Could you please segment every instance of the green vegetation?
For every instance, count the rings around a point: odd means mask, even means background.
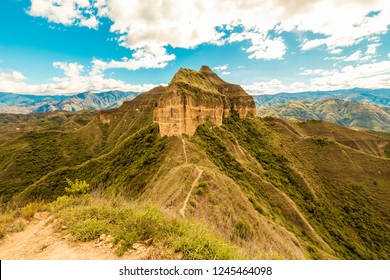
[[[69,187],[66,187],[65,190],[68,194],[74,195],[81,194],[85,194],[89,192],[90,190],[90,185],[84,180],[85,181],[81,181],[77,179],[73,182],[67,178],[66,181],[68,183]]]
[[[88,195],[78,197],[70,197],[64,196],[59,198],[51,204],[51,211],[56,214],[60,224],[68,227],[67,231],[78,241],[89,241],[98,239],[102,234],[111,235],[118,255],[122,255],[137,242],[145,241],[152,238],[154,247],[167,253],[170,248],[184,259],[239,259],[248,258],[248,256],[243,255],[238,248],[222,239],[208,230],[206,226],[200,224],[194,221],[175,219],[165,214],[153,205],[145,205],[139,206],[124,204],[119,205],[111,200],[95,199]]]
[[[289,101],[285,103],[271,106],[270,105],[258,107],[258,113],[262,116],[271,116],[283,118],[291,120],[300,120],[304,119],[309,120],[322,120],[331,122],[343,126],[356,129],[356,128],[370,130],[385,131],[390,132],[390,120],[388,116],[390,112],[389,107],[370,104],[364,104],[368,100],[362,100],[363,103],[353,102],[345,100],[330,98],[332,99],[319,100],[315,102],[306,102],[298,100]]]
[[[268,182],[292,199],[320,236],[327,242],[340,258],[365,259],[388,258],[390,254],[390,239],[386,234],[389,230],[388,215],[383,215],[382,210],[374,205],[372,195],[367,193],[369,181],[349,183],[345,181],[340,182],[332,178],[314,173],[308,174],[321,190],[321,196],[315,198],[312,192],[305,182],[297,174],[292,167],[302,169],[299,165],[299,161],[295,163],[289,160],[297,157],[292,155],[299,155],[299,150],[285,149],[275,132],[282,127],[280,122],[273,119],[267,119],[264,123],[257,120],[239,119],[233,114],[232,118],[226,120],[221,128],[210,128],[207,124],[199,127],[193,141],[205,150],[212,161],[224,172],[242,187],[256,210],[263,215],[268,215],[294,232],[303,242],[307,243],[309,256],[313,258],[318,258],[316,250],[320,245],[299,216],[295,215],[279,194],[259,181],[263,180]],[[327,137],[309,137],[300,144],[322,155],[329,161],[333,161],[333,154],[336,160],[340,160],[333,150],[339,146]],[[229,146],[237,142],[257,160],[264,170],[254,169],[252,165],[246,165],[237,161]],[[245,239],[245,228],[240,223],[235,226],[235,235]],[[318,168],[326,166],[323,161],[317,161]],[[309,155],[304,153],[301,157],[306,160]],[[354,180],[353,172],[351,173],[348,180]]]
[[[32,202],[21,208],[20,213],[23,218],[27,220],[30,220],[37,212],[42,210],[43,208],[44,210],[44,204],[39,202]]]
[[[273,117],[240,119],[235,111],[219,127],[209,121],[198,127],[194,136],[185,138],[184,145],[180,137],[161,137],[157,123],[153,125],[153,112],[158,98],[171,93],[163,87],[155,92],[141,95],[119,108],[93,114],[86,112],[22,116],[0,115],[0,192],[2,211],[0,218],[0,237],[8,233],[23,230],[26,223],[34,218],[35,213],[48,209],[56,216],[60,228],[80,242],[100,239],[102,235],[110,236],[119,256],[138,243],[153,242],[152,248],[164,253],[159,258],[212,259],[283,257],[288,258],[331,259],[390,259],[390,253],[390,188],[390,139],[390,135],[383,132],[359,132],[323,121],[310,121],[291,123]],[[203,74],[183,68],[173,79],[179,95],[194,97],[195,102],[225,102],[216,90],[216,86],[228,86],[238,104],[249,101],[240,100],[241,89],[224,82],[205,67]],[[185,219],[175,219],[188,195],[189,199],[185,206]]]

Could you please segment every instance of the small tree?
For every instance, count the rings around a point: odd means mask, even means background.
[[[65,190],[68,194],[72,195],[85,194],[89,192],[90,192],[90,186],[84,179],[83,181],[76,179],[75,182],[73,182],[69,179],[67,178],[66,180],[69,186],[70,187],[66,187]]]

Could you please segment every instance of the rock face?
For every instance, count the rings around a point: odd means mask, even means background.
[[[236,111],[240,118],[244,118],[249,115],[256,115],[256,108],[252,97],[245,92],[240,86],[227,83],[220,78],[206,66],[202,66],[199,72],[188,69],[180,69],[176,74],[157,102],[154,111],[154,122],[159,124],[160,131],[161,135],[166,135],[170,136],[174,135],[179,136],[184,133],[190,136],[194,134],[197,127],[209,120],[218,126],[222,125],[223,118],[229,117],[232,111]]]

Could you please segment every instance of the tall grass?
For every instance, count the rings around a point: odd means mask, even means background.
[[[92,199],[88,194],[80,197],[62,197],[52,203],[52,210],[56,215],[60,222],[68,227],[67,231],[78,241],[89,241],[97,239],[103,234],[111,235],[118,255],[123,255],[134,243],[144,241],[153,238],[153,245],[157,248],[171,249],[176,253],[181,255],[185,259],[244,259],[249,257],[243,254],[240,249],[232,244],[227,242],[208,230],[205,226],[193,221],[173,218],[164,213],[156,207],[150,204],[139,206],[125,204],[119,207],[111,201],[97,200]]]

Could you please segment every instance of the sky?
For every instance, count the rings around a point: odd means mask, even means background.
[[[364,88],[390,88],[390,0],[297,0],[293,1],[275,0],[113,0],[0,0],[0,92],[7,92],[44,95],[68,95],[88,91],[99,92],[113,90],[144,92],[159,84],[166,85],[180,67],[198,69],[203,65],[207,65],[228,82],[239,84],[250,94],[271,94],[279,92],[293,92],[344,89],[357,87]]]

